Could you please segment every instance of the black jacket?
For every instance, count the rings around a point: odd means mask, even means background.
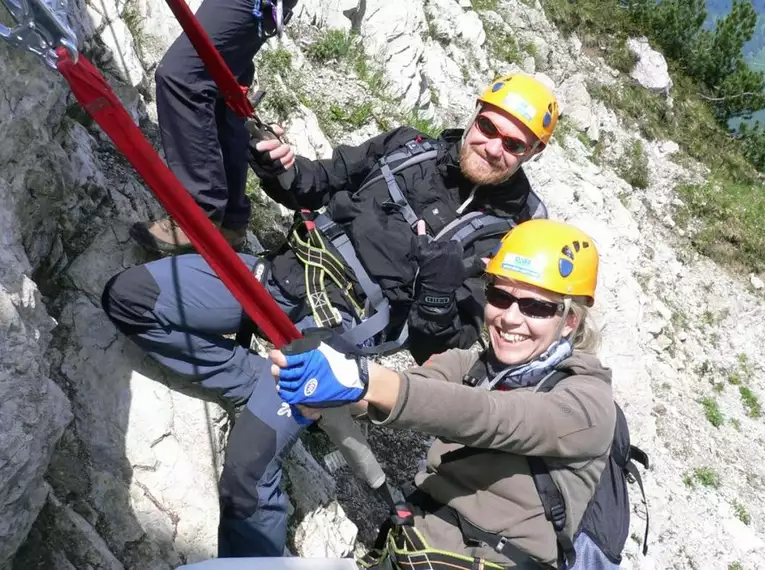
[[[276,179],[262,180],[264,191],[272,198],[290,208],[316,210],[326,206],[326,213],[347,232],[358,256],[371,277],[379,284],[391,304],[391,321],[387,330],[391,333],[398,330],[408,318],[410,327],[409,348],[416,360],[421,362],[431,355],[453,347],[466,348],[472,345],[480,334],[483,301],[482,284],[479,275],[472,276],[458,292],[456,309],[451,317],[434,322],[412,308],[413,284],[417,268],[412,258],[414,233],[401,213],[392,206],[386,181],[381,180],[356,193],[382,156],[392,152],[418,136],[428,139],[426,135],[408,127],[402,127],[375,137],[356,147],[341,145],[335,149],[331,158],[313,161],[297,156],[297,175],[289,191],[282,190]],[[430,235],[434,235],[457,217],[457,209],[468,197],[474,185],[462,175],[459,165],[459,153],[462,130],[453,129],[442,132],[440,139],[444,144],[436,160],[427,161],[405,169],[394,176],[415,214],[426,221]],[[526,206],[531,186],[520,168],[510,179],[501,185],[480,187],[465,212],[482,209],[487,213],[522,221],[531,217]],[[273,275],[285,294],[297,302],[306,299],[303,266],[290,250],[281,250],[273,260]],[[497,237],[478,241],[465,251],[465,256],[487,257],[499,243]],[[330,292],[332,300],[340,307],[346,306],[341,295]],[[310,310],[305,302],[305,314]]]

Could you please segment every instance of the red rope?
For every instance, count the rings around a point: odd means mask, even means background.
[[[278,347],[301,337],[298,330],[238,256],[165,164],[132,119],[99,71],[81,54],[74,64],[65,48],[58,48],[58,69],[69,83],[76,98],[88,113],[99,125],[138,172],[170,215],[181,227],[197,250],[214,270],[259,328]]]

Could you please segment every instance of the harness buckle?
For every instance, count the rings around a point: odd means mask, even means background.
[[[494,550],[499,553],[502,554],[506,545],[507,545],[508,541],[508,539],[504,536],[500,536],[499,540],[495,546],[494,545]]]
[[[423,141],[423,137],[419,136],[405,143],[406,148],[410,154],[410,156],[415,156],[422,153],[433,149],[433,147],[429,141]]]
[[[46,65],[55,70],[58,57],[56,49],[61,46],[68,51],[72,62],[76,64],[78,60],[77,38],[69,23],[68,10],[68,0],[0,0],[14,19],[17,25],[12,28],[0,24],[0,36],[13,46],[32,53],[40,57]]]
[[[560,504],[556,504],[551,507],[550,512],[551,517],[550,520],[553,524],[556,530],[562,530],[565,525],[566,515],[566,510],[564,505]]]

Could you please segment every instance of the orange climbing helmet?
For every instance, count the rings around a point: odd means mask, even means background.
[[[512,74],[495,79],[478,98],[478,102],[493,105],[512,115],[532,131],[543,145],[547,145],[558,121],[559,109],[557,101],[550,89],[538,80],[523,74]]]
[[[586,234],[570,224],[546,219],[532,219],[518,225],[505,235],[487,266],[486,273],[524,283],[566,296],[587,298],[586,306],[592,306],[594,302],[599,262],[599,256],[593,240]]]

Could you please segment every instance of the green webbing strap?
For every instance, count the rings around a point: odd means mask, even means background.
[[[369,570],[374,570],[388,558],[391,562],[393,567],[398,570],[506,570],[505,566],[481,558],[465,556],[460,554],[430,547],[420,532],[412,526],[401,526],[393,525],[388,531],[384,548],[371,551],[356,562],[360,567]]]
[[[298,224],[293,230],[290,235],[289,243],[297,258],[303,263],[307,297],[314,317],[319,327],[334,327],[342,324],[342,318],[339,312],[332,304],[326,291],[326,277],[335,283],[341,292],[348,301],[358,317],[363,319],[364,313],[363,307],[356,301],[352,288],[352,283],[346,278],[345,265],[334,256],[327,248],[319,232],[315,231],[308,231],[307,241],[300,237],[300,228],[302,224]]]

